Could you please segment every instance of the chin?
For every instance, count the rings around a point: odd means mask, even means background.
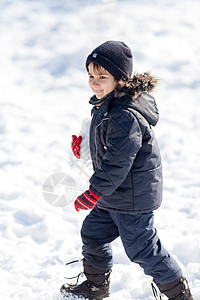
[[[99,99],[100,99],[104,97],[103,95],[96,95],[96,98]]]

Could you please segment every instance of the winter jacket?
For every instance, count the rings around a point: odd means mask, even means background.
[[[156,125],[158,121],[158,110],[154,98],[148,92],[154,90],[153,79],[154,78],[145,73],[140,79],[134,77],[135,83],[133,81],[128,84],[119,86],[116,91],[108,95],[103,103],[100,107],[95,106],[92,111],[92,119],[90,129],[90,149],[94,172],[90,179],[91,189],[103,197],[96,203],[99,208],[117,212],[133,214],[140,213],[146,213],[155,210],[160,206],[162,199],[162,170],[160,153],[158,146],[152,127]]]

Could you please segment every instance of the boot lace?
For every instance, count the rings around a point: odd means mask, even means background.
[[[152,282],[151,285],[153,294],[156,300],[162,300],[162,297],[160,292],[154,282]]]
[[[66,284],[70,287],[74,287],[73,288],[78,285],[79,279],[80,277],[84,276],[84,272],[83,271],[81,272],[77,275],[72,277],[63,277],[68,280],[76,279],[76,282],[74,284],[68,283]],[[83,261],[83,259],[79,259],[71,261],[67,263],[66,262],[66,266],[71,265],[69,264],[77,263]]]

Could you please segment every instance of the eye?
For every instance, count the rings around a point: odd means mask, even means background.
[[[93,79],[95,77],[93,75],[89,75],[89,78]]]
[[[107,77],[104,76],[100,76],[100,79],[105,79]]]

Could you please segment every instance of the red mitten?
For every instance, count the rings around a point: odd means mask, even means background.
[[[72,135],[72,140],[71,147],[74,155],[79,159],[80,159],[80,144],[82,140],[82,136],[77,137],[76,135]]]
[[[76,211],[79,211],[80,209],[85,210],[93,209],[97,202],[101,197],[95,194],[94,194],[90,189],[86,191],[79,196],[77,198],[74,203],[74,204]]]

